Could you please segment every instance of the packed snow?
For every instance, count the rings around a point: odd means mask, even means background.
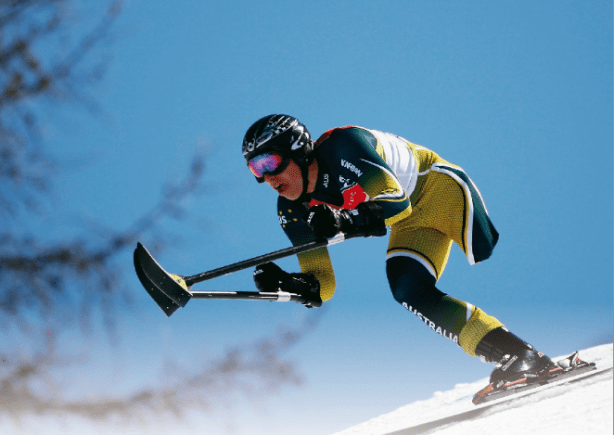
[[[612,343],[580,351],[581,359],[596,362],[598,369],[609,367],[608,370],[575,383],[534,390],[533,394],[507,399],[501,399],[502,403],[497,404],[476,406],[471,403],[472,395],[489,383],[487,378],[468,384],[460,384],[450,391],[435,393],[431,399],[413,403],[332,435],[404,435],[415,434],[460,435],[465,434],[478,435],[483,434],[514,435],[526,433],[533,435],[544,435],[587,434],[596,435],[613,433],[613,379],[612,375],[613,347]],[[565,358],[561,355],[556,360]]]

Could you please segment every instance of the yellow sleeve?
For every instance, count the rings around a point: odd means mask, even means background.
[[[311,273],[317,278],[320,284],[320,296],[323,302],[332,298],[336,286],[334,272],[327,248],[320,248],[315,250],[303,253],[297,255],[302,273]]]

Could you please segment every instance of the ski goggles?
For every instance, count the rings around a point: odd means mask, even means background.
[[[253,175],[257,178],[258,182],[263,183],[265,174],[275,175],[285,171],[290,159],[279,153],[273,152],[271,153],[266,153],[258,155],[248,161],[248,166]]]

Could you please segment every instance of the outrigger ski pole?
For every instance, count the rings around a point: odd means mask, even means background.
[[[185,276],[167,273],[139,241],[134,252],[134,264],[137,275],[141,283],[149,294],[169,318],[178,308],[185,306],[190,299],[234,299],[280,301],[293,301],[301,303],[306,301],[301,295],[279,291],[278,292],[238,291],[219,291],[191,290],[192,285],[201,282],[293,255],[306,252],[338,243],[350,238],[366,236],[364,233],[339,233],[335,237],[313,241],[306,244],[284,249],[206,272],[191,276]]]

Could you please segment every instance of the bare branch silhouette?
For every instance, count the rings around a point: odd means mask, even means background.
[[[104,64],[96,63],[92,65],[87,62],[88,56],[108,35],[111,27],[121,11],[121,2],[113,2],[97,25],[65,53],[63,34],[70,31],[71,21],[65,18],[70,0],[9,0],[0,3],[0,181],[0,219],[12,216],[24,205],[28,211],[34,209],[40,203],[40,194],[48,193],[52,185],[50,181],[57,167],[50,155],[43,150],[40,128],[40,118],[45,104],[76,104],[94,113],[97,109],[95,100],[87,94],[87,89],[100,79]]]
[[[122,229],[88,233],[52,243],[34,229],[51,195],[56,194],[54,180],[62,168],[50,150],[45,149],[44,112],[66,104],[98,116],[99,108],[91,93],[94,85],[103,77],[107,62],[100,60],[99,46],[112,40],[112,28],[121,10],[121,2],[112,2],[84,35],[75,29],[71,6],[79,0],[8,0],[0,2],[0,223],[0,331],[18,340],[28,338],[26,353],[11,347],[12,340],[0,340],[0,414],[16,419],[29,415],[64,414],[93,419],[104,419],[112,417],[135,418],[146,412],[166,413],[181,416],[187,406],[209,408],[215,396],[239,393],[249,395],[278,391],[281,386],[299,384],[300,378],[293,364],[283,358],[284,352],[298,341],[311,326],[302,324],[299,331],[287,331],[275,339],[239,347],[218,360],[193,370],[175,370],[174,382],[134,392],[124,397],[94,399],[90,401],[66,399],[65,386],[56,379],[57,368],[69,369],[80,363],[80,357],[73,357],[53,339],[68,330],[89,331],[92,322],[102,319],[104,329],[112,335],[118,308],[129,300],[125,279],[127,273],[133,273],[131,264],[120,264],[118,259],[133,249],[137,239],[144,237],[154,241],[147,244],[154,252],[163,248],[171,239],[163,233],[162,222],[168,218],[180,220],[190,215],[182,205],[186,198],[201,193],[206,157],[198,151],[186,164],[189,171],[178,181],[161,188],[160,201]],[[17,227],[23,229],[22,222],[30,222],[25,231],[13,231]]]
[[[175,184],[166,187],[159,203],[125,230],[105,233],[105,238],[100,241],[80,239],[49,246],[32,236],[17,238],[6,233],[0,235],[0,313],[4,312],[7,316],[2,321],[9,319],[18,320],[22,328],[29,325],[23,322],[23,311],[35,309],[41,317],[51,321],[54,315],[66,322],[67,311],[78,311],[81,321],[88,319],[91,307],[104,306],[102,312],[108,325],[112,325],[113,307],[116,297],[122,301],[124,287],[121,281],[121,274],[113,263],[114,257],[134,248],[137,240],[145,233],[154,231],[164,216],[177,216],[182,214],[181,201],[198,190],[204,171],[204,155],[196,154],[192,160],[191,169],[184,179]],[[160,248],[165,239],[159,234],[153,247]],[[75,292],[71,285],[78,285],[79,292]]]
[[[128,396],[117,398],[102,398],[95,400],[65,400],[56,386],[47,385],[46,394],[40,394],[40,378],[46,379],[48,369],[68,363],[62,358],[58,357],[52,341],[31,360],[8,366],[4,357],[0,356],[0,374],[4,360],[4,371],[10,370],[10,375],[0,377],[0,404],[10,402],[11,406],[0,406],[0,414],[27,415],[31,414],[42,415],[56,414],[78,416],[93,420],[108,420],[115,417],[128,422],[138,420],[144,415],[153,413],[159,416],[170,415],[179,419],[185,416],[186,412],[196,408],[203,412],[214,412],[216,398],[230,394],[241,394],[255,399],[263,393],[273,393],[288,385],[300,385],[303,381],[294,364],[281,357],[318,323],[320,315],[311,316],[301,325],[292,329],[285,328],[274,339],[263,339],[253,344],[243,345],[227,351],[223,357],[192,368],[182,369],[174,365],[164,376],[172,380],[157,388],[144,388]],[[37,388],[33,387],[35,379]]]

